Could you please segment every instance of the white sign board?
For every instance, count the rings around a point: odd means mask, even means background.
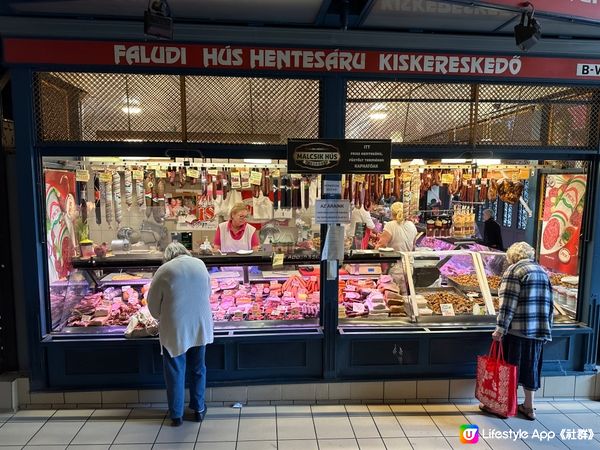
[[[341,180],[324,180],[323,183],[323,190],[322,194],[325,195],[340,195],[341,197],[342,191],[342,184]]]
[[[350,213],[351,213],[349,200],[335,199],[317,199],[315,207],[315,222],[319,224],[344,224],[350,222]]]

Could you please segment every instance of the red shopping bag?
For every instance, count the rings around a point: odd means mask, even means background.
[[[477,370],[476,389],[475,396],[483,405],[496,414],[508,417],[517,415],[517,367],[505,361],[503,355],[503,345],[499,342],[493,341],[488,355],[481,355],[477,357]]]

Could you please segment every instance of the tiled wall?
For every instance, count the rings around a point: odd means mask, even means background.
[[[317,404],[406,403],[434,403],[451,401],[474,402],[475,381],[471,379],[384,381],[364,382],[317,383],[299,384],[217,387],[207,389],[206,398],[209,405],[216,406],[230,405],[236,402],[253,405]],[[29,391],[29,383],[27,378],[18,378],[14,390],[18,397],[19,408],[104,408],[166,406],[166,390],[136,390],[34,393]],[[549,401],[567,399],[600,399],[600,382],[597,375],[546,377],[542,379],[542,387],[535,397],[542,401]],[[0,398],[0,409],[10,409],[10,400]],[[0,381],[0,396],[8,396],[10,389],[3,389]],[[521,398],[523,393],[519,388]]]

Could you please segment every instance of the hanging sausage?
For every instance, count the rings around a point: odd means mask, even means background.
[[[112,174],[113,186],[112,185],[114,201],[115,215],[115,219],[117,223],[117,229],[122,221],[122,209],[121,186],[121,175],[116,171]]]
[[[132,175],[131,171],[125,169],[124,174],[124,180],[125,198],[125,202],[128,209],[129,211],[131,207],[133,202],[133,194]]]
[[[96,224],[101,225],[101,192],[99,176],[97,173],[94,173],[94,196],[95,212]]]
[[[152,203],[153,193],[152,193],[154,185],[154,176],[152,171],[145,171],[144,188],[144,196],[146,211],[146,217],[149,218],[152,214]]]
[[[152,200],[155,200],[155,206],[153,209],[153,217],[156,222],[160,223],[163,221],[166,214],[165,199],[165,181],[162,177],[156,181],[156,185],[155,198]]]
[[[112,182],[104,182],[105,204],[105,215],[108,226],[112,229],[113,209],[113,195]]]

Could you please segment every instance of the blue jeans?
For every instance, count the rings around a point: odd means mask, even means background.
[[[187,349],[187,352],[174,358],[170,356],[166,348],[163,347],[163,361],[164,375],[166,384],[170,419],[183,418],[184,407],[186,368],[186,362],[188,367],[190,375],[189,381],[190,399],[189,408],[195,411],[202,411],[205,407],[205,393],[206,385],[205,346],[198,346]]]

